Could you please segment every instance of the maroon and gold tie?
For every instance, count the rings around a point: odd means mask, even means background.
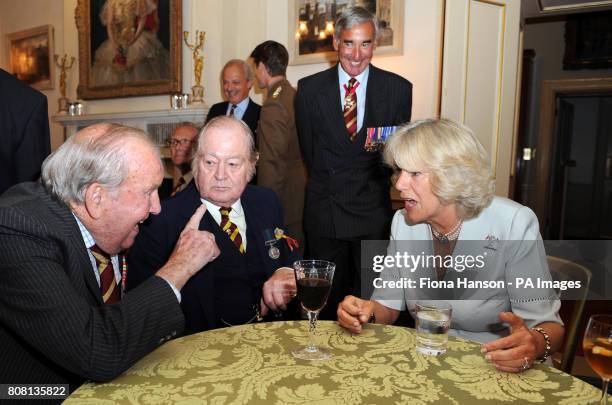
[[[348,83],[348,87],[345,83],[344,87],[345,91],[343,114],[346,127],[351,141],[355,141],[357,133],[357,97],[356,90],[359,84],[355,78],[351,78]]]
[[[113,304],[119,302],[120,298],[120,292],[116,281],[113,267],[110,255],[104,252],[96,245],[95,245],[90,249],[96,261],[97,268],[100,275],[100,286],[103,300],[105,304]]]
[[[221,218],[221,223],[220,225],[223,231],[227,234],[230,239],[239,250],[241,254],[245,254],[245,249],[243,244],[241,235],[236,225],[229,220],[229,214],[232,209],[231,207],[220,207]]]

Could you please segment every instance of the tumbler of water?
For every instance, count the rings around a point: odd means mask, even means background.
[[[448,339],[448,332],[450,328],[452,311],[452,307],[448,302],[442,301],[418,301],[416,305],[416,350],[421,353],[427,355],[433,355],[437,356],[445,353],[447,349]]]

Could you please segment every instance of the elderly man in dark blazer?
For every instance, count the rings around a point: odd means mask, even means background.
[[[217,117],[205,125],[199,137],[197,150],[193,163],[194,180],[187,189],[162,203],[162,214],[151,217],[142,229],[128,255],[130,270],[129,287],[145,283],[152,274],[151,269],[165,262],[172,253],[182,228],[199,205],[205,204],[207,209],[199,228],[213,234],[221,253],[188,282],[182,292],[182,307],[185,314],[187,333],[259,321],[270,313],[283,311],[296,292],[295,277],[291,265],[297,257],[296,251],[285,238],[282,209],[279,200],[271,190],[247,184],[254,172],[257,156],[249,128],[243,122],[227,117]]]
[[[336,307],[345,295],[360,295],[360,245],[363,240],[388,239],[391,215],[389,171],[382,164],[380,150],[385,138],[373,134],[387,134],[392,126],[410,121],[412,87],[410,82],[400,76],[377,68],[370,63],[376,44],[378,26],[376,17],[362,7],[346,8],[336,20],[334,46],[338,52],[339,64],[327,70],[299,80],[296,101],[296,118],[301,148],[308,172],[304,221],[309,257],[334,261],[337,267],[328,304],[321,314],[323,319],[335,318]]]
[[[255,137],[260,115],[261,106],[253,101],[249,96],[249,92],[252,87],[252,74],[250,66],[244,61],[239,59],[232,59],[226,63],[222,71],[222,79],[223,91],[226,101],[214,104],[210,109],[206,118],[206,123],[218,116],[231,116],[240,119],[246,123]]]
[[[181,234],[177,248],[166,262],[152,270],[156,275],[128,294],[123,294],[127,269],[120,253],[131,246],[142,221],[161,210],[157,190],[164,175],[158,151],[147,135],[137,129],[115,125],[100,124],[82,130],[67,141],[43,163],[42,182],[23,183],[8,190],[0,199],[0,348],[0,382],[12,384],[69,384],[71,391],[86,380],[105,381],[113,379],[146,354],[183,330],[184,320],[179,304],[180,290],[187,280],[219,252],[211,234],[196,230],[205,208],[198,209]]]
[[[50,137],[46,96],[30,87],[17,79],[4,70],[0,69],[0,195],[11,186],[21,182],[37,180],[40,175],[42,161],[50,154]]]

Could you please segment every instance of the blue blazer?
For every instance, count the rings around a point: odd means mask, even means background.
[[[199,193],[193,181],[186,189],[173,197],[162,202],[162,210],[160,214],[151,217],[141,226],[139,234],[128,255],[128,288],[130,289],[144,281],[166,263],[182,230],[201,202]],[[276,244],[280,251],[280,258],[272,259],[268,253],[269,248],[265,245],[264,230],[284,229],[282,208],[276,195],[269,189],[248,185],[240,198],[244,211],[248,230],[254,234],[254,243],[249,242],[246,249],[257,249],[265,272],[268,278],[280,267],[285,266],[291,267],[293,262],[298,259],[297,250],[291,252],[283,239]],[[213,260],[186,283],[181,292],[182,298],[181,305],[185,315],[187,327],[199,325],[196,329],[205,330],[214,327],[218,318],[215,309],[215,273],[219,267]],[[200,224],[199,229],[211,232],[219,226],[207,211]]]

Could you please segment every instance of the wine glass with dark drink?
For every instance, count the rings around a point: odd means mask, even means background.
[[[592,315],[589,320],[583,340],[583,348],[586,359],[592,369],[603,379],[602,394],[600,404],[607,404],[607,390],[609,381],[612,376],[612,315]]]
[[[297,294],[303,308],[307,311],[309,322],[309,341],[307,346],[292,352],[294,357],[305,360],[325,360],[333,357],[327,350],[317,347],[314,342],[317,318],[320,311],[325,305],[329,295],[333,278],[335,268],[335,264],[331,262],[320,260],[300,260],[295,262],[293,266],[295,273],[297,288]]]

